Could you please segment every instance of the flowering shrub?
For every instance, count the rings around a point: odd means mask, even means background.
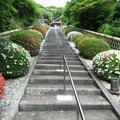
[[[34,26],[34,29],[38,31],[44,35],[45,35],[49,28],[50,27],[46,24],[44,23],[36,26]]]
[[[110,50],[108,51],[102,52],[97,55],[93,58],[93,68],[95,72],[101,79],[105,80],[110,81],[112,77],[120,77],[120,51],[116,50]]]
[[[30,56],[28,52],[23,48],[22,47],[17,45],[18,44],[13,43],[10,41],[6,39],[2,39],[4,38],[0,39],[0,70],[6,78],[12,78],[22,76],[26,74],[29,68],[30,64]]]
[[[79,36],[83,36],[83,34],[77,31],[71,31],[73,32],[69,32],[67,35],[67,39],[71,41],[73,41],[76,36],[78,37]]]
[[[1,97],[5,94],[3,92],[5,84],[5,80],[1,73],[0,74],[0,97]]]
[[[38,55],[39,51],[39,47],[41,42],[43,38],[44,37],[40,34],[34,31],[28,30],[22,30],[12,33],[9,39],[13,42],[17,44],[18,44],[24,48],[28,51],[30,51],[28,52],[32,55],[30,56],[34,56]]]

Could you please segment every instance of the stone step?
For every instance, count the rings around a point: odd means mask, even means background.
[[[60,65],[58,64],[37,64],[36,63],[35,68],[40,69],[60,69]],[[85,67],[82,65],[78,65],[80,66],[76,65],[69,65],[70,70],[85,70]],[[63,68],[65,66],[62,65],[61,67]]]
[[[56,57],[60,57],[60,55],[56,55],[52,54],[53,55],[48,55],[44,54],[44,56],[42,53],[42,57],[54,57],[52,58]],[[68,57],[72,57],[73,58],[78,56],[75,55],[68,54],[64,56]]]
[[[44,43],[43,49],[54,49],[52,48],[56,49],[59,49],[60,47],[61,46],[57,44],[59,43],[53,44],[49,44],[51,43],[45,45]],[[62,48],[65,49],[65,48],[70,49],[72,47],[68,45],[62,45]]]
[[[54,57],[56,56],[52,57],[45,56],[41,56],[37,59],[40,60],[60,60],[60,57],[59,56],[57,57],[58,56]],[[71,61],[74,60],[72,61],[79,60],[77,57],[66,57],[66,59]]]
[[[40,75],[31,75],[31,77],[29,81],[31,83],[47,84],[63,84],[64,82],[63,76],[54,76],[46,75],[48,76]],[[86,77],[80,76],[81,77],[77,76],[79,77],[75,76],[72,76],[73,79],[75,84],[84,84],[89,85],[90,84],[94,84],[94,80],[89,77],[85,76]],[[72,84],[70,83],[70,79],[67,75],[66,77],[66,84]]]
[[[62,77],[64,72],[64,71],[60,69],[52,70],[47,70],[43,69],[39,70],[40,69],[34,69],[33,71],[33,75],[49,75],[54,76],[52,75],[56,76],[56,77],[61,75]],[[73,70],[71,70],[71,75],[74,76],[88,76],[88,72],[84,70],[79,71]],[[66,72],[66,74],[67,74],[67,73]]]
[[[55,52],[53,51],[59,52],[61,49],[59,48],[53,48],[47,49],[49,48],[43,48],[42,51],[45,52],[43,51]],[[72,52],[74,51],[70,48],[62,48],[63,53],[64,52]]]
[[[38,59],[37,64],[54,64],[52,65],[56,64],[60,64],[60,60],[39,60]],[[68,65],[81,65],[81,62],[79,61],[68,61]],[[61,63],[64,64],[63,60],[61,60]]]
[[[68,92],[68,94],[52,95],[48,94],[34,95],[24,95],[20,103],[20,110],[25,111],[30,111],[28,110],[35,111],[33,110],[37,111],[46,110],[52,109],[50,110],[71,110],[76,109],[76,101],[74,95],[70,95]],[[95,109],[102,109],[100,110],[107,109],[111,109],[111,105],[109,103],[105,98],[98,94],[94,95],[93,94],[89,94],[85,95],[81,94],[82,95],[78,95],[81,103],[81,105],[83,108],[84,109],[90,110]]]
[[[76,106],[76,110],[66,111],[55,111],[51,109],[47,111],[21,111],[15,116],[14,120],[82,120],[77,114],[77,108]],[[98,110],[95,109],[91,110],[85,110],[83,111],[85,115],[86,120],[118,120],[118,119],[114,113],[110,110]]]
[[[59,52],[61,50],[59,49],[50,49],[48,50],[42,49],[42,52],[48,52],[52,53]],[[62,50],[62,52],[70,54],[70,53],[74,51],[71,49],[64,49],[66,50]]]
[[[53,50],[55,51],[51,50],[47,51],[49,50],[42,50],[42,53],[46,53],[47,54],[52,53],[50,54],[60,53],[61,51],[59,50]],[[62,51],[63,52],[65,53],[63,54],[72,54],[70,53],[76,54],[71,50],[72,51],[67,50],[69,51],[65,50],[67,51]]]
[[[58,95],[62,94],[67,95],[65,94],[74,95],[73,90],[71,85],[65,85],[65,91],[64,89],[64,85],[62,84],[54,85],[50,84],[52,85],[48,84],[49,85],[38,84],[28,84],[25,91],[25,94],[30,95],[37,96],[42,95],[46,95],[44,94],[49,95],[55,95],[59,94]],[[76,89],[78,94],[83,95],[87,95],[89,94],[94,95],[99,94],[100,96],[101,92],[101,91],[93,85],[75,85]]]
[[[61,52],[57,52],[53,53],[52,52],[46,53],[48,52],[42,52],[41,55],[59,55],[60,57],[61,53]],[[75,53],[71,53],[73,52],[69,53],[63,53],[65,54],[62,53],[64,55],[75,55]]]

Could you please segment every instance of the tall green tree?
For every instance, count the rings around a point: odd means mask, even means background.
[[[72,24],[76,24],[77,27],[79,27],[92,30],[97,30],[100,26],[102,24],[105,22],[106,18],[108,18],[108,17],[110,13],[112,8],[111,8],[114,3],[115,0],[74,0],[70,2],[69,1],[65,8],[64,13],[64,15],[63,20],[64,20],[69,23]]]
[[[0,0],[0,30],[1,32],[7,30],[11,29],[9,28],[11,23],[11,20],[16,13],[17,12],[15,8],[12,6],[12,2],[7,0],[2,1],[4,0]]]

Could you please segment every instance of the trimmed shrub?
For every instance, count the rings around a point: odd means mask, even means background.
[[[40,34],[34,31],[28,30],[22,30],[12,33],[9,39],[13,42],[17,44],[18,44],[23,47],[28,51],[30,51],[28,52],[32,55],[30,56],[34,56],[38,55],[39,51],[40,44],[43,38],[44,37]]]
[[[67,39],[70,41],[73,41],[76,36],[83,36],[83,34],[77,31],[71,31],[73,32],[69,32],[67,35]]]
[[[100,53],[93,58],[93,68],[98,77],[100,77],[100,78],[109,82],[110,82],[111,78],[114,77],[120,77],[120,51],[116,50],[108,50],[110,51],[105,51]]]
[[[6,39],[2,39],[4,38],[0,39],[0,72],[2,72],[5,77],[8,78],[13,78],[25,75],[28,71],[30,64],[30,56],[29,54],[25,49],[18,45]]]
[[[80,49],[79,48],[79,44],[82,44],[82,41],[88,38],[88,37],[92,37],[87,35],[80,36],[82,35],[76,35],[73,40],[74,44],[75,42],[76,48]]]
[[[66,35],[70,32],[75,31],[80,31],[80,29],[74,26],[70,25],[66,27],[63,29],[63,31]]]
[[[80,55],[87,59],[93,59],[94,56],[100,52],[105,51],[110,49],[110,48],[107,42],[104,41],[104,40],[93,37],[88,37],[84,39],[79,45],[79,47]]]
[[[42,24],[35,26],[34,27],[35,30],[38,31],[44,35],[45,35],[48,30],[49,29],[47,24],[43,23],[45,24]]]

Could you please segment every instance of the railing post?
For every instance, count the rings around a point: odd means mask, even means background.
[[[120,95],[119,84],[120,82],[119,78],[115,77],[114,76],[111,80],[111,87],[110,92],[113,94]]]

